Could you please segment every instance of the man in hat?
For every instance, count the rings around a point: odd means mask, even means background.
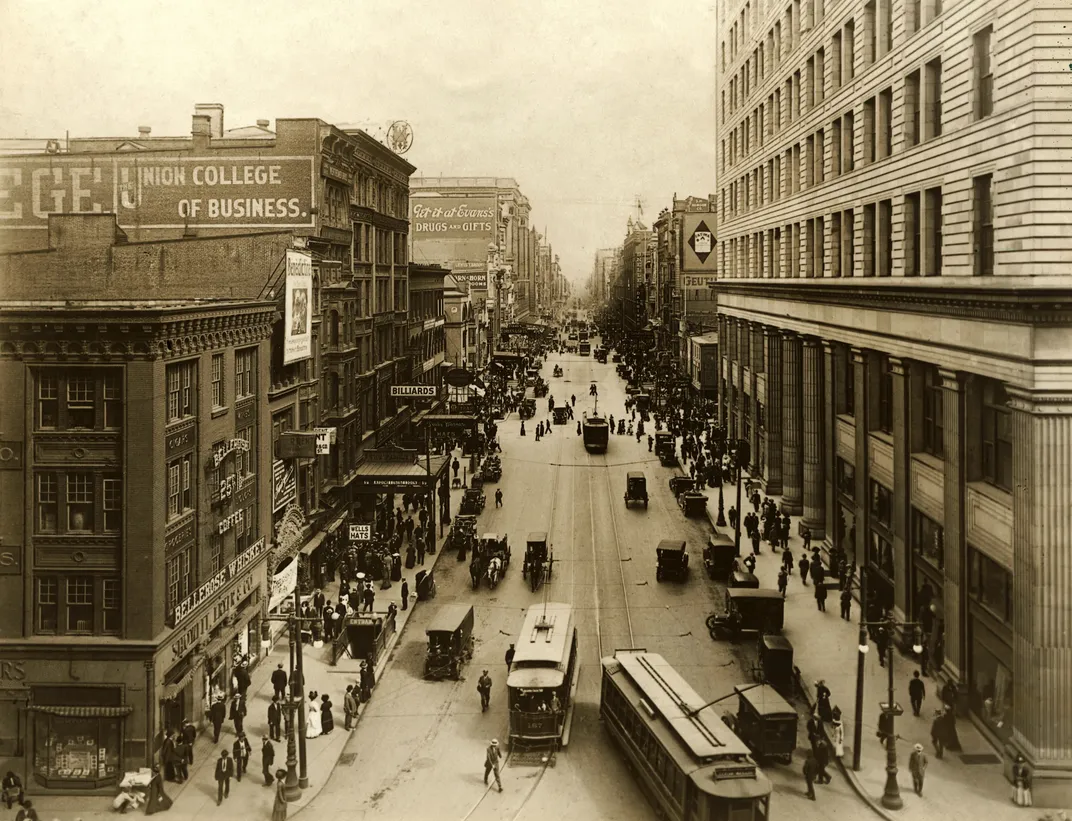
[[[277,664],[277,668],[272,672],[271,679],[275,694],[280,700],[284,700],[288,681],[288,677],[282,662]]]
[[[234,764],[230,757],[227,750],[223,749],[216,763],[215,770],[215,779],[218,785],[217,794],[217,806],[221,805],[223,800],[229,797],[229,791],[230,779],[235,775]]]
[[[269,729],[269,735],[272,740],[281,740],[281,735],[282,713],[280,701],[280,696],[277,692],[268,706],[267,716]]]
[[[514,644],[511,644],[505,654],[505,662],[507,666],[509,672],[512,666],[512,662],[515,654],[515,649]]]
[[[243,774],[247,769],[248,761],[252,751],[251,746],[244,732],[240,732],[233,743],[233,755],[235,766],[235,777],[239,783]]]
[[[351,731],[353,720],[358,712],[358,701],[354,694],[354,685],[347,685],[344,697],[344,728]]]
[[[484,782],[487,787],[489,775],[494,771],[495,782],[499,792],[502,793],[502,786],[500,776],[500,756],[499,743],[497,739],[492,739],[486,751]]]
[[[912,778],[914,789],[917,795],[922,795],[925,772],[927,767],[928,762],[922,744],[916,743],[914,747],[909,759],[909,768]]]
[[[211,706],[209,710],[209,717],[213,727],[213,744],[218,743],[223,723],[226,717],[226,706],[224,702],[224,697],[222,694],[217,696],[216,700]]]
[[[488,673],[488,669],[485,669],[479,679],[477,687],[480,696],[482,713],[486,711],[490,703],[490,694],[492,685],[492,681]]]
[[[272,784],[274,779],[272,774],[271,767],[274,761],[274,747],[268,737],[264,737],[262,743],[262,769],[266,787]]]
[[[913,676],[908,685],[911,707],[915,716],[920,716],[923,701],[925,697],[925,687],[924,683],[920,677],[920,671],[914,671]]]
[[[186,750],[185,759],[187,764],[194,764],[193,746],[196,741],[197,735],[197,730],[189,719],[184,719],[182,726],[180,730],[180,735],[186,746]]]
[[[251,678],[249,674],[246,662],[242,661],[234,674],[238,693],[244,698],[251,684]]]

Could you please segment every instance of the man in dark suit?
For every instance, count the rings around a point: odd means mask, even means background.
[[[286,691],[288,680],[287,674],[282,663],[277,663],[277,669],[271,674],[271,681],[275,692],[275,696],[281,699],[285,698]]]
[[[183,740],[186,746],[186,762],[189,766],[194,763],[194,758],[193,747],[197,737],[197,730],[189,719],[185,719],[180,732]]]
[[[209,715],[213,728],[214,735],[213,740],[213,744],[218,743],[223,723],[226,717],[226,706],[221,694],[211,706],[209,710]]]
[[[282,713],[279,695],[274,695],[268,707],[267,714],[269,729],[269,735],[272,740],[281,740]]]
[[[217,796],[217,805],[222,805],[222,800],[229,797],[229,790],[230,780],[234,775],[235,771],[233,762],[229,756],[228,751],[225,749],[221,751],[220,756],[216,763],[215,772],[215,779],[218,785]]]

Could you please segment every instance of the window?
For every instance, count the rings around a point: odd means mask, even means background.
[[[834,212],[831,216],[831,277],[842,277],[842,241],[841,228],[842,216],[841,212]]]
[[[36,396],[35,423],[38,430],[108,430],[122,427],[122,398],[121,375],[118,369],[74,368],[61,370],[41,369],[36,372]]]
[[[92,473],[72,473],[67,475],[67,494],[68,532],[93,532],[94,518],[94,477]]]
[[[213,576],[222,569],[222,536],[217,532],[210,533],[209,553],[210,551],[210,572]]]
[[[825,133],[824,129],[820,129],[816,132],[815,139],[815,148],[813,157],[814,165],[814,176],[815,184],[820,184],[824,182],[825,178],[824,173],[825,151]]]
[[[876,204],[866,204],[863,208],[863,269],[862,273],[864,277],[875,277],[876,235]]]
[[[876,98],[872,97],[864,101],[863,106],[863,161],[865,165],[873,163],[878,159],[877,147],[876,110]]]
[[[882,534],[872,531],[869,546],[870,552],[868,558],[870,564],[890,580],[894,580],[896,567],[892,542]]]
[[[68,375],[67,382],[67,400],[68,428],[94,428],[95,414],[94,390],[96,381],[92,374]]]
[[[920,272],[920,198],[919,191],[905,196],[904,201],[904,226],[903,233],[904,255],[904,276],[918,276]]]
[[[855,409],[856,365],[850,348],[844,357],[845,368],[844,366],[844,404],[845,413],[850,416],[855,416]]]
[[[879,134],[878,145],[878,158],[888,157],[892,154],[893,136],[893,92],[892,88],[888,88],[879,93],[879,101],[878,120],[876,128]]]
[[[912,513],[912,545],[913,553],[938,569],[944,569],[944,531],[942,526],[913,508]]]
[[[1012,436],[1011,413],[1007,403],[1007,395],[1002,385],[996,381],[988,380],[983,385],[983,406],[981,432],[982,444],[982,470],[984,480],[1008,492],[1012,492]]]
[[[825,49],[819,48],[816,53],[815,60],[815,100],[816,104],[821,104],[825,98],[825,71],[826,67],[825,58]]]
[[[893,425],[893,378],[888,357],[882,356],[878,363],[877,372],[879,402],[878,429],[886,433],[892,433]]]
[[[809,110],[814,107],[816,99],[816,86],[817,80],[815,55],[808,58],[805,69],[807,86],[806,91],[806,106],[801,106],[802,110],[806,107]]]
[[[236,553],[241,553],[248,549],[256,540],[257,536],[257,530],[255,518],[255,508],[251,505],[244,509],[241,521],[238,523],[236,531]]]
[[[256,376],[255,369],[257,348],[235,351],[235,368],[236,372],[235,385],[235,396],[236,400],[254,395],[256,385]]]
[[[943,410],[943,394],[942,381],[938,368],[934,366],[927,366],[923,372],[922,397],[923,446],[924,451],[940,459],[944,459]]]
[[[974,35],[973,40],[974,62],[974,113],[977,120],[990,116],[993,111],[993,82],[991,44],[993,32],[993,26],[987,26]]]
[[[892,275],[893,261],[892,213],[892,200],[883,200],[878,203],[878,220],[876,244],[877,266],[877,275],[881,277],[888,277]]]
[[[59,509],[59,483],[57,473],[42,473],[37,475],[37,529],[39,533],[58,533]]]
[[[918,145],[920,141],[920,74],[918,70],[907,75],[905,79],[904,106],[904,135],[906,148]]]
[[[790,155],[789,162],[789,170],[788,187],[790,195],[798,193],[800,189],[800,165],[801,147],[800,143],[795,143],[789,150]]]
[[[855,257],[854,252],[854,244],[855,214],[853,209],[848,209],[842,212],[839,236],[840,242],[840,275],[844,277],[854,276]]]
[[[212,355],[212,402],[213,408],[221,408],[225,407],[224,380],[224,355],[220,353]]]
[[[38,400],[37,423],[39,429],[54,429],[59,427],[59,380],[56,374],[48,371],[40,371],[37,377]]]
[[[924,217],[926,225],[925,246],[925,252],[926,268],[924,273],[929,276],[939,276],[942,272],[942,245],[943,241],[942,224],[942,191],[940,187],[935,187],[924,191],[924,204],[925,208]]]
[[[109,532],[117,532],[121,529],[122,517],[122,483],[120,478],[104,478],[103,483],[103,503],[104,531]]]
[[[116,371],[104,372],[102,379],[103,408],[104,413],[103,424],[104,429],[118,429],[122,427],[123,410],[122,399],[122,387],[120,379],[120,374]]]
[[[992,174],[987,174],[973,178],[973,251],[974,275],[979,276],[988,276],[994,274],[993,219],[993,206],[991,197],[992,183]]]
[[[969,545],[968,563],[969,597],[974,601],[980,604],[1001,621],[1011,625],[1013,617],[1012,606],[1012,576],[1005,568],[977,549]]]
[[[876,10],[876,4],[877,0],[868,0],[864,6],[864,16],[865,46],[864,59],[865,65],[873,65],[878,56],[877,51],[877,33],[876,29],[878,20]]]
[[[35,579],[36,632],[48,634],[86,635],[106,633],[117,634],[121,633],[122,605],[120,578],[73,573],[69,575],[58,574],[40,575]]]
[[[102,579],[102,613],[103,619],[102,632],[110,634],[120,634],[122,627],[122,604],[120,579]]]
[[[167,482],[168,520],[174,519],[193,508],[191,481],[193,458],[192,453],[170,461],[167,466]]]
[[[855,22],[850,19],[845,26],[844,30],[842,52],[842,83],[850,82],[854,79],[855,73],[854,61],[855,59]]]
[[[832,38],[831,47],[831,86],[833,91],[840,89],[842,82],[842,59],[843,61],[842,47],[843,41],[841,32],[835,32]]]
[[[169,614],[173,612],[177,606],[185,600],[192,590],[190,551],[188,549],[179,552],[168,559],[166,565],[166,581],[167,597],[166,610]]]
[[[813,269],[816,277],[825,277],[825,226],[823,217],[817,217],[814,221],[814,242],[812,247],[813,255]]]
[[[837,459],[837,487],[839,494],[850,499],[855,499],[855,469],[853,464],[839,457]]]
[[[253,427],[250,426],[236,432],[236,438],[241,440],[247,443],[248,449],[244,450],[239,449],[235,451],[235,474],[240,477],[245,477],[255,473],[255,449],[256,443],[253,436]]]
[[[835,178],[841,174],[842,168],[842,124],[839,117],[831,123],[831,176]]]
[[[58,630],[59,618],[58,581],[56,577],[40,576],[36,580],[37,628],[38,632],[53,633]]]
[[[870,480],[871,487],[870,510],[872,522],[887,530],[892,530],[892,492],[876,481]]]
[[[841,143],[841,155],[842,173],[848,173],[853,171],[855,166],[854,156],[855,148],[855,128],[854,113],[849,111],[843,115],[841,129],[842,138]]]
[[[172,422],[191,417],[195,414],[194,396],[194,386],[196,382],[196,361],[190,361],[168,365],[166,371],[166,379],[168,395],[168,409],[167,422]]]
[[[79,576],[66,578],[66,589],[67,633],[93,633],[94,606],[93,593],[94,581],[92,577]]]
[[[942,132],[942,62],[939,56],[925,64],[925,75],[927,103],[924,115],[924,139],[930,139],[940,136]]]
[[[921,0],[907,0],[905,10],[907,34],[912,35],[920,30],[922,23],[922,4]]]
[[[878,0],[879,5],[878,36],[879,45],[881,50],[880,56],[884,56],[892,50],[893,40],[892,34],[893,30],[893,0]]]

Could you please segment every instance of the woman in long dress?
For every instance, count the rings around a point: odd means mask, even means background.
[[[332,704],[327,693],[321,697],[320,715],[322,734],[329,734],[334,728],[334,723],[332,709]]]
[[[165,794],[163,783],[163,779],[158,769],[154,767],[153,772],[148,789],[148,796],[145,811],[146,816],[161,811],[166,811],[172,807],[172,800]]]
[[[314,691],[310,696],[310,701],[308,706],[308,710],[306,726],[306,735],[307,739],[319,737],[322,733],[321,717],[318,705],[316,700],[317,695]]]
[[[272,821],[286,821],[287,815],[287,803],[285,795],[285,787],[286,771],[281,769],[276,771],[276,789],[272,813]]]

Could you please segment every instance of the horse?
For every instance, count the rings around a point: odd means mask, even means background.
[[[488,562],[487,577],[489,584],[492,588],[496,587],[502,573],[502,559],[496,555]]]

